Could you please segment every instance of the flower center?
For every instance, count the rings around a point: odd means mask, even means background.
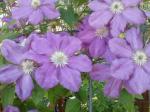
[[[50,58],[50,59],[56,66],[57,67],[62,67],[67,64],[68,64],[68,59],[67,55],[60,51],[56,51]]]
[[[138,65],[142,66],[143,65],[147,62],[148,58],[146,54],[142,51],[137,51],[133,56],[133,61]]]
[[[102,39],[103,38],[107,36],[108,35],[108,31],[107,27],[104,27],[96,30],[95,34],[97,37]]]
[[[121,39],[125,38],[125,33],[120,33],[119,36],[119,38],[123,38]]]
[[[111,5],[111,7],[110,8],[113,13],[120,13],[124,10],[124,6],[122,2],[120,1],[114,1]]]
[[[22,69],[25,74],[30,75],[35,69],[35,63],[33,61],[29,60],[24,60],[21,64]]]
[[[31,6],[34,8],[38,8],[41,4],[41,1],[39,0],[32,0],[31,2]]]

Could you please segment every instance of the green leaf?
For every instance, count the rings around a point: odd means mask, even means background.
[[[137,99],[140,99],[141,100],[145,98],[141,95],[135,95],[133,96]]]
[[[13,104],[13,103],[15,96],[15,87],[10,85],[9,85],[5,87],[4,88],[2,91],[1,97],[2,101],[2,105],[5,106]]]
[[[87,92],[87,88],[83,87],[81,87],[79,92],[74,94],[76,95],[76,97],[81,101],[84,103],[87,101],[87,96],[88,98]]]
[[[69,99],[66,104],[66,107],[65,112],[81,112],[81,104],[79,100],[77,99]]]
[[[5,9],[6,7],[6,6],[5,2],[0,2],[0,7],[1,9]]]
[[[32,93],[32,99],[35,104],[35,105],[39,104],[40,100],[41,102],[45,94],[46,93],[44,89],[41,88],[37,85],[36,85]]]
[[[135,112],[135,108],[134,104],[135,100],[134,96],[130,94],[125,90],[124,89],[121,93],[120,97],[119,98],[119,102],[123,105],[126,110],[128,110],[128,112]]]
[[[78,19],[78,15],[74,12],[74,10],[72,6],[68,6],[67,9],[60,8],[61,18],[70,26],[72,26],[77,23]]]
[[[87,0],[74,0],[73,3],[74,3],[78,6],[83,5],[81,4],[87,3]]]
[[[63,97],[67,95],[68,92],[69,91],[65,89],[61,86],[56,86],[56,87],[49,90],[48,93],[48,97],[51,103],[54,104],[55,104],[56,101],[61,97]]]
[[[13,104],[15,106],[20,108],[18,109],[22,112],[27,112],[27,110],[28,110],[26,105],[25,102],[20,102],[22,101],[18,98],[15,98]]]
[[[4,66],[6,63],[4,58],[1,54],[0,56],[0,67]]]
[[[5,39],[12,39],[16,38],[19,34],[18,32],[4,32],[6,33],[2,33],[0,36],[0,42]]]

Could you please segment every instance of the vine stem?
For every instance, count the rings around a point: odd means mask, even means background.
[[[93,86],[92,81],[93,80],[89,79],[89,86],[88,90],[89,88],[88,93],[89,93],[88,96],[88,108],[89,112],[93,112],[93,99],[92,101],[93,93]]]

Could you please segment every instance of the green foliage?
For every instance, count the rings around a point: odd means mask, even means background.
[[[78,21],[78,16],[75,12],[72,6],[68,6],[67,9],[61,8],[60,7],[61,19],[63,20],[71,27],[73,27]]]
[[[81,107],[80,109],[81,106],[80,101],[78,99],[74,98],[73,99],[69,99],[66,104],[66,107],[65,112],[81,112]]]
[[[49,101],[52,103],[50,104],[55,104],[58,99],[62,97],[64,97],[68,94],[68,90],[65,89],[61,86],[57,86],[53,88],[48,91],[48,95]]]
[[[6,8],[6,4],[4,2],[0,2],[0,9],[2,9],[2,10]]]
[[[18,32],[8,31],[10,32],[5,32],[0,35],[0,42],[5,39],[14,39],[20,34]]]
[[[122,90],[121,93],[120,97],[119,98],[119,103],[121,103],[123,107],[128,111],[126,112],[137,112],[137,107],[135,105],[135,99],[143,99],[143,96],[141,95],[135,95],[129,94],[126,90]]]
[[[83,86],[81,87],[79,92],[75,93],[75,95],[82,103],[86,103],[88,98],[88,94],[86,88],[84,88]]]
[[[38,86],[39,85],[36,85],[32,93],[32,99],[35,105],[37,105],[41,102],[44,97],[44,96],[46,93],[46,91]]]
[[[125,108],[129,111],[127,112],[137,112],[135,111],[135,107],[134,104],[135,100],[134,96],[129,94],[127,91],[123,90],[121,93],[119,100],[119,101],[124,107]]]
[[[1,101],[4,108],[5,106],[13,104],[13,103],[15,96],[15,87],[11,85],[7,85],[9,86],[5,86],[1,91]]]

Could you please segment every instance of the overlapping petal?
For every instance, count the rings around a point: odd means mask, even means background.
[[[92,63],[90,59],[85,55],[78,55],[80,56],[75,56],[70,58],[69,63],[69,67],[71,67],[73,69],[79,70],[81,72],[87,72],[91,71],[92,67]]]
[[[132,78],[128,81],[127,80],[126,84],[128,91],[132,93],[133,94],[141,94],[147,90],[148,88],[149,90],[150,79],[150,75],[146,72],[145,72],[143,68],[139,67],[138,66],[135,70],[135,71]]]
[[[103,26],[107,25],[113,16],[112,12],[108,11],[110,10],[107,10],[103,11],[97,11],[92,13],[89,18],[89,23],[92,27],[97,28],[103,27]]]
[[[52,88],[58,84],[59,82],[57,76],[58,76],[58,72],[56,68],[55,69],[54,65],[47,63],[45,63],[45,64],[37,69],[35,75],[35,79],[38,84],[43,88],[47,90],[47,89]]]
[[[17,8],[13,8],[12,11],[12,17],[15,19],[27,18],[32,12],[32,8],[28,7],[15,7]]]
[[[94,31],[90,29],[91,30],[84,30],[79,32],[77,36],[78,38],[79,36],[79,38],[82,42],[86,44],[90,44],[92,40],[93,41],[95,37],[95,32]]]
[[[21,47],[15,42],[11,40],[6,39],[6,41],[5,39],[2,43],[1,50],[2,55],[4,56],[6,60],[12,63],[16,64],[20,64],[20,63],[22,60],[24,56],[24,53],[27,51],[23,51],[25,50]]]
[[[132,51],[130,47],[127,43],[126,40],[118,38],[114,38],[110,40],[109,43],[109,47],[112,53],[114,53],[116,56],[121,57],[131,57],[132,55]]]
[[[106,44],[105,39],[94,39],[91,43],[89,47],[89,52],[92,57],[97,57],[95,58],[100,57],[105,53],[106,49]]]
[[[91,2],[90,1],[89,5],[88,5],[91,10],[96,11],[102,11],[108,9],[109,7],[106,3],[98,1],[99,0],[95,0]]]
[[[144,14],[141,10],[136,7],[132,7],[134,8],[126,8],[128,9],[124,10],[123,15],[127,20],[128,22],[132,24],[132,23],[135,24],[139,24],[137,25],[142,24],[144,23],[146,19]]]
[[[60,69],[59,80],[61,85],[70,90],[74,92],[80,91],[79,90],[82,80],[81,82],[81,76],[79,71],[73,69],[67,68],[69,67],[65,67]]]
[[[117,79],[113,79],[113,78],[109,80],[105,86],[104,91],[105,95],[109,96],[113,98],[115,98],[119,96],[122,86],[122,81]]]
[[[95,64],[94,66],[93,64],[92,72],[91,70],[90,75],[93,80],[104,81],[108,80],[111,76],[110,75],[110,65],[104,64]]]
[[[33,13],[29,16],[29,20],[28,21],[33,24],[36,25],[40,23],[44,18],[43,17],[42,11],[38,9],[38,10],[31,12]]]
[[[135,50],[141,50],[143,48],[143,44],[142,37],[141,37],[139,29],[133,28],[129,30],[128,30],[126,34],[126,39],[134,51]]]
[[[18,68],[20,67],[13,65],[7,65],[7,66],[0,68],[0,83],[7,83],[8,84],[13,83],[17,80],[19,79],[23,72]]]
[[[18,0],[18,4],[21,6],[30,6],[31,4],[31,0]]]
[[[30,97],[33,89],[34,87],[34,85],[32,79],[30,75],[22,75],[22,76],[18,81],[17,79],[16,86],[16,93],[21,100],[23,101]]]
[[[117,59],[112,62],[111,69],[111,75],[117,79],[123,80],[127,80],[131,77],[129,76],[132,76],[134,71],[134,66],[132,60],[128,59],[126,59],[120,58],[122,59]]]
[[[111,33],[113,36],[114,37],[118,37],[120,33],[124,32],[124,31],[126,27],[127,23],[126,19],[123,19],[125,18],[121,15],[123,14],[117,14],[119,15],[115,15],[111,22]]]
[[[129,0],[122,0],[122,1],[126,7],[130,7],[137,6],[140,4],[141,0],[131,0],[133,1]]]
[[[32,45],[31,45],[33,50],[39,54],[43,54],[50,55],[53,51],[53,50],[50,45],[50,43],[46,40],[48,39],[44,38],[37,37],[37,39],[36,37],[32,43]]]
[[[61,48],[66,54],[70,56],[74,55],[74,53],[78,52],[81,48],[81,42],[78,38],[72,37],[61,37],[64,38],[61,43],[60,46],[61,46],[60,50]]]
[[[50,5],[46,6],[43,6],[41,7],[43,15],[49,19],[54,19],[60,16],[60,12],[59,14],[58,10],[55,9],[55,7],[53,7]]]

